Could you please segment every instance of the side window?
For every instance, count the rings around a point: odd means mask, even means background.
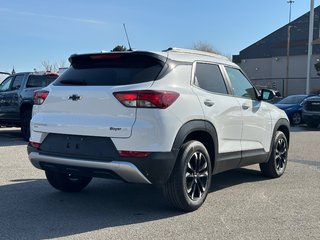
[[[30,75],[27,81],[26,88],[38,87],[42,87],[46,86],[46,81],[44,76],[38,75]]]
[[[40,87],[44,87],[51,83],[52,82],[57,78],[57,76],[53,76],[39,75],[30,75],[27,81],[26,88]]]
[[[0,86],[0,90],[1,92],[8,91],[10,88],[11,83],[13,79],[12,77],[8,77],[8,78],[4,80]]]
[[[231,86],[234,92],[234,95],[238,97],[242,97],[254,99],[257,99],[256,93],[254,88],[249,81],[239,69],[232,68],[230,67],[225,67],[227,73],[229,77],[231,84]]]
[[[212,92],[218,93],[227,94],[227,89],[222,75],[220,69],[218,65],[202,63],[196,63],[196,68],[194,80],[194,84],[199,87],[205,90]]]
[[[24,77],[24,75],[17,75],[14,79],[13,84],[11,90],[16,90],[20,88]]]

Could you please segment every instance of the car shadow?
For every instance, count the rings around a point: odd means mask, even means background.
[[[221,190],[238,185],[245,183],[254,182],[259,182],[263,181],[270,180],[270,178],[264,177],[261,172],[262,171],[251,169],[243,168],[239,168],[215,175],[213,176],[212,183],[211,187],[209,191],[213,192]]]
[[[128,184],[118,181],[99,179],[95,179],[86,189],[79,193],[63,193],[55,190],[43,179],[12,179],[8,185],[0,186],[0,220],[1,224],[0,228],[2,239],[42,239],[64,237],[96,230],[118,226],[123,226],[174,217],[185,213],[174,209],[166,203],[161,193],[160,189],[151,185],[137,184]],[[214,176],[214,184],[210,190],[211,194],[216,191],[247,182],[261,181],[265,180],[258,171],[245,169],[239,169]]]
[[[73,235],[116,226],[124,226],[132,224],[151,221],[176,216],[183,213],[174,209],[166,204],[159,190],[151,185],[127,184],[118,181],[95,179],[86,189],[79,193],[63,193],[55,190],[44,179],[15,179],[8,185],[0,186],[0,223],[1,239],[47,239],[71,236]]]
[[[0,147],[11,146],[26,145],[27,143],[25,140],[24,142],[20,129],[14,128],[0,128]]]

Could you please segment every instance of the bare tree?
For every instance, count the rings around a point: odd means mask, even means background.
[[[127,51],[127,48],[125,46],[121,45],[118,45],[112,49],[111,52],[123,51]]]
[[[66,68],[67,66],[66,61],[63,59],[61,59],[59,63],[59,68]]]
[[[59,70],[59,68],[64,68],[66,67],[66,63],[65,60],[61,60],[59,63],[55,62],[56,63],[50,63],[50,61],[42,61],[42,65],[44,69],[44,71],[49,72],[58,72]]]
[[[42,63],[41,63],[43,67],[46,72],[51,72],[53,69],[53,65],[48,61],[42,61]]]
[[[207,52],[216,54],[224,56],[231,60],[232,59],[231,55],[227,55],[220,52],[215,49],[210,43],[206,42],[198,41],[200,42],[194,43],[192,48],[195,50],[198,50]]]
[[[212,45],[206,42],[199,41],[199,42],[193,44],[193,49],[207,52],[218,54],[220,54]]]

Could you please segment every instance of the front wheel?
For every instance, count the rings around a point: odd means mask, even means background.
[[[163,187],[163,193],[165,198],[176,208],[186,211],[193,211],[197,209],[202,205],[206,198],[211,184],[211,173],[212,173],[210,157],[206,148],[201,142],[195,141],[189,141],[182,146],[179,153],[175,166],[167,183]]]
[[[90,182],[93,179],[90,177],[81,176],[77,176],[70,174],[66,173],[62,173],[55,171],[50,170],[46,170],[45,173],[48,181],[52,186],[58,190],[65,192],[79,192],[85,188]]]
[[[261,163],[260,166],[261,171],[265,176],[275,178],[280,177],[284,172],[287,166],[288,150],[289,147],[287,139],[284,133],[280,131],[277,131],[274,138],[271,155],[270,156],[268,162],[264,163]]]
[[[302,121],[302,117],[300,113],[299,112],[295,112],[295,114],[294,112],[291,118],[291,124],[294,125],[299,125]]]

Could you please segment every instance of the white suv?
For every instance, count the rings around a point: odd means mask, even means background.
[[[34,94],[35,102],[31,124],[31,135],[28,149],[29,159],[35,167],[45,170],[48,181],[56,189],[68,192],[80,191],[88,185],[92,177],[115,178],[134,183],[143,183],[161,185],[166,199],[178,208],[187,211],[193,211],[202,205],[210,189],[211,175],[224,171],[252,164],[259,163],[263,174],[272,177],[280,177],[286,168],[289,144],[289,122],[284,112],[276,107],[264,101],[273,98],[272,92],[267,90],[257,91],[239,68],[225,57],[200,51],[171,48],[162,52],[151,52],[137,51],[72,55],[69,60],[72,66],[49,86]]]

